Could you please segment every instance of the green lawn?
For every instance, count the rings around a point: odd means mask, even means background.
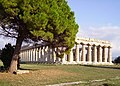
[[[21,64],[21,68],[29,70],[31,72],[28,74],[16,75],[5,73],[0,73],[0,86],[41,86],[55,84],[70,82],[83,81],[89,82],[85,84],[86,83],[75,85],[72,86],[119,86],[120,82],[120,67],[119,65],[109,66],[90,66],[72,65],[62,65],[44,64]],[[105,79],[104,81],[96,82],[90,82],[93,80],[99,80],[101,79]],[[73,85],[68,85],[71,86]],[[117,77],[119,78],[116,78]]]

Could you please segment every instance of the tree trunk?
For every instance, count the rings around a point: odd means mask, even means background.
[[[9,71],[11,73],[16,73],[17,71],[17,64],[18,58],[20,51],[22,43],[24,39],[24,37],[22,36],[18,36],[16,43],[15,49],[14,52],[10,66]]]

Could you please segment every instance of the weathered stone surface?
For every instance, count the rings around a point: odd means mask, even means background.
[[[76,37],[75,42],[76,42],[76,46],[71,49],[70,53],[66,55],[66,53],[63,58],[61,58],[57,57],[56,52],[58,52],[58,51],[55,47],[54,49],[50,47],[46,46],[42,44],[37,46],[28,46],[24,48],[21,49],[20,58],[21,56],[21,61],[24,62],[32,62],[49,63],[55,63],[60,62],[62,64],[80,64],[97,65],[107,65],[112,63],[112,52],[111,50],[112,46],[110,42],[108,41],[95,39],[89,38]],[[60,47],[59,47],[60,49],[62,48]]]
[[[17,74],[22,74],[29,73],[29,70],[17,70]]]

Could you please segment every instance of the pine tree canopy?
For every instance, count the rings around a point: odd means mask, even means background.
[[[42,41],[46,42],[53,47],[57,47],[61,46],[66,47],[66,49],[72,48],[74,46],[75,40],[76,35],[78,31],[78,26],[75,21],[74,12],[73,13],[68,5],[66,0],[0,0],[0,27],[1,25],[0,32],[1,30],[0,35],[3,35],[9,37],[13,37],[17,39],[19,38],[17,37],[22,37],[24,38],[23,41],[31,41],[29,40],[36,41]]]

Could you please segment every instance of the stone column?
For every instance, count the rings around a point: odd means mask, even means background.
[[[102,63],[102,47],[100,46],[99,45],[98,50],[99,52],[97,53],[99,53],[98,56],[99,61],[98,62]]]
[[[88,44],[88,49],[87,54],[88,62],[92,63],[91,62],[91,46],[92,45]]]
[[[82,50],[81,61],[84,62],[86,61],[85,49],[85,45],[83,43],[82,45]]]
[[[55,54],[56,48],[55,48],[53,49],[52,50],[53,53],[52,62],[59,61],[59,59],[60,58],[56,57],[56,52]]]
[[[28,59],[29,57],[28,61],[30,62],[30,56],[31,58],[30,51],[31,50],[27,50],[29,51],[29,55]]]
[[[33,60],[34,62],[36,57],[35,54],[35,47],[33,50]]]
[[[73,62],[73,50],[71,48],[69,55],[69,61],[72,62]]]
[[[32,60],[32,49],[30,49],[30,63]]]
[[[19,53],[20,57],[21,61],[22,60],[22,56],[23,58],[22,53],[20,50],[20,55]]]
[[[41,62],[41,47],[39,47],[39,52],[38,50],[39,56],[38,61]]]
[[[48,47],[47,55],[48,53],[47,57],[48,55],[47,60],[50,64],[50,49],[52,48]]]
[[[27,61],[29,61],[29,50],[27,50]]]
[[[76,44],[76,56],[75,54],[76,58],[76,62],[79,62],[79,44]]]
[[[97,49],[95,44],[93,47],[93,62],[96,63],[97,63]]]
[[[65,52],[64,55],[62,59],[62,63],[65,64],[66,60],[65,61],[66,56]]]
[[[24,51],[24,61],[26,61],[26,51]]]
[[[106,46],[104,46],[103,49],[103,60],[104,58],[103,62],[107,63],[107,59],[106,52]]]
[[[111,63],[112,63],[112,56],[111,47],[108,47],[108,62]]]
[[[36,60],[38,63],[39,54],[39,50],[40,49],[36,48]]]
[[[34,55],[33,57],[34,49],[31,49],[31,60],[33,63],[33,59]]]
[[[41,59],[43,63],[44,61],[44,56],[45,58],[44,53],[45,55],[44,50],[44,46],[42,46],[42,51],[41,49],[42,54],[41,52]]]
[[[45,46],[45,51],[44,49],[45,54],[44,59],[45,57],[45,62],[48,62],[48,46]]]

